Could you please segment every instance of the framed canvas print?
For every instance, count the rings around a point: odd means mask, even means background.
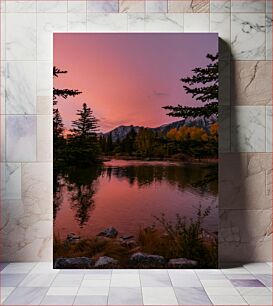
[[[103,268],[216,268],[218,261],[218,50],[218,35],[213,33],[110,33],[58,33],[54,35],[53,102],[54,182],[54,267],[64,269]]]

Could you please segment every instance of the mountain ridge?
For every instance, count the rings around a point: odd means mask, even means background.
[[[166,133],[170,130],[174,128],[180,128],[181,126],[198,127],[205,129],[207,131],[209,130],[209,126],[214,123],[218,121],[216,116],[212,116],[208,118],[202,117],[191,118],[191,117],[166,124],[164,124],[154,128],[149,127],[129,125],[129,126],[122,125],[117,127],[110,131],[105,133],[100,133],[100,135],[106,136],[108,137],[111,133],[112,139],[114,142],[118,140],[116,139],[123,140],[129,132],[130,132],[133,128],[137,134],[140,129],[141,128],[145,128],[153,130],[155,132],[161,132]]]

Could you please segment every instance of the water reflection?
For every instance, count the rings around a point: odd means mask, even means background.
[[[136,221],[147,219],[147,210],[145,215],[131,216],[136,206],[143,210],[143,205],[149,203],[150,207],[149,213],[153,214],[160,213],[163,208],[169,209],[176,213],[180,213],[184,206],[178,204],[191,195],[189,201],[198,203],[204,195],[216,198],[218,193],[218,187],[217,176],[218,170],[217,165],[184,165],[165,162],[161,163],[155,162],[117,161],[112,160],[99,167],[93,167],[82,169],[71,168],[59,170],[55,169],[54,174],[54,219],[59,219],[58,229],[68,228],[75,220],[80,228],[90,223],[98,227],[107,225],[102,222],[107,220],[112,213],[113,219],[109,222],[114,222],[114,216],[117,215],[116,221],[119,225],[122,222],[132,223],[135,217]],[[72,220],[67,214],[69,209],[72,210],[74,215]],[[155,200],[155,192],[163,194]],[[164,199],[164,194],[168,194],[168,200]],[[170,208],[170,204],[176,203]],[[92,214],[95,209],[96,213]],[[109,226],[113,224],[106,224]]]

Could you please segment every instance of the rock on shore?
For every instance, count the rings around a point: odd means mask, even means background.
[[[86,257],[77,257],[73,258],[60,258],[56,259],[54,266],[54,268],[59,269],[87,269],[92,268],[93,262],[94,261],[90,258]]]

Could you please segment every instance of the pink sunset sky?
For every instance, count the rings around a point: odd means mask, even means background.
[[[54,78],[54,87],[61,88],[77,89],[84,92],[74,98],[69,98],[65,100],[59,99],[58,106],[66,128],[70,129],[71,121],[76,118],[76,111],[81,108],[84,101],[92,109],[94,114],[99,120],[100,131],[106,132],[120,125],[138,125],[148,127],[155,127],[180,119],[167,116],[162,106],[179,104],[193,106],[200,105],[185,92],[180,78],[192,75],[191,69],[200,66],[205,66],[209,61],[206,57],[207,53],[215,54],[218,50],[218,35],[211,33],[194,34],[130,33],[109,34],[101,33],[59,33],[54,35],[54,65],[63,70],[68,70],[67,74]]]

